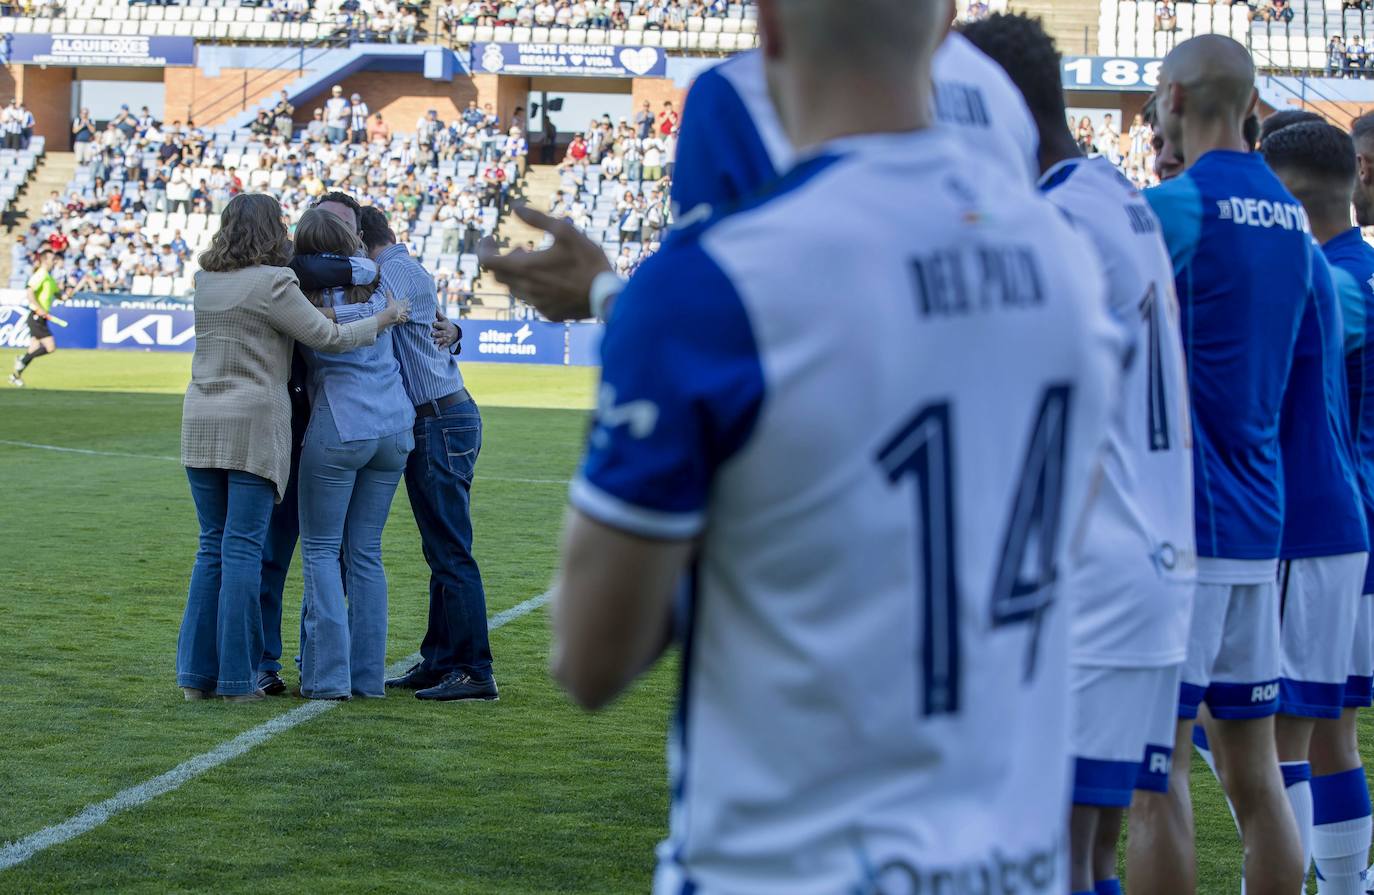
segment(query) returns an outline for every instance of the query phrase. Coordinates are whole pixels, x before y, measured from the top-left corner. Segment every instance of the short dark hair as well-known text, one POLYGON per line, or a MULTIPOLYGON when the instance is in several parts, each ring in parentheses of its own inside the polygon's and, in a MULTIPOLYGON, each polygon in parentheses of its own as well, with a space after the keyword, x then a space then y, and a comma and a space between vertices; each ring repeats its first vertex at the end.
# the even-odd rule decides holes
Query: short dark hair
POLYGON ((341 204, 351 209, 354 213, 356 217, 361 218, 362 206, 352 196, 346 193, 338 191, 332 191, 323 194, 313 203, 312 207, 317 207, 323 203, 329 202, 341 204))
POLYGON ((1301 123, 1314 121, 1319 122, 1323 121, 1321 116, 1309 111, 1296 109, 1282 109, 1263 119, 1260 131, 1260 142, 1262 143, 1271 135, 1282 128, 1301 123))
POLYGON ((1262 142, 1261 151, 1270 167, 1279 170, 1290 170, 1321 181, 1353 184, 1357 171, 1355 152, 1352 138, 1342 130, 1321 120, 1291 124, 1272 133, 1262 142))
POLYGON ((1020 14, 996 13, 985 19, 964 25, 961 32, 972 44, 1002 67, 1023 96, 1034 118, 1040 123, 1063 122, 1066 114, 1060 65, 1060 55, 1053 40, 1046 32, 1040 19, 1020 14))
POLYGON ((368 206, 361 209, 359 216, 360 234, 365 247, 371 250, 397 243, 397 237, 390 226, 384 213, 374 206, 368 206))

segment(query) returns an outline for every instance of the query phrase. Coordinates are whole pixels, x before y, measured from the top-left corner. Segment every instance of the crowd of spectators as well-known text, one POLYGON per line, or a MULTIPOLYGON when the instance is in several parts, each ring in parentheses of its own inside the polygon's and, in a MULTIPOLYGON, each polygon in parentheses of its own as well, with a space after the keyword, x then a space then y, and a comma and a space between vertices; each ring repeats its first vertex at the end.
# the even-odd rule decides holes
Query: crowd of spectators
POLYGON ((634 115, 613 121, 609 113, 591 121, 583 132, 574 134, 560 163, 561 187, 548 201, 549 214, 569 220, 605 248, 619 273, 627 275, 659 248, 662 235, 672 223, 670 196, 680 117, 671 100, 664 103, 657 113, 646 100, 634 115))
POLYGON ((1328 77, 1345 78, 1374 78, 1374 47, 1364 41, 1359 35, 1355 33, 1348 42, 1339 35, 1334 35, 1329 39, 1326 50, 1326 73, 1328 77))
MULTIPOLYGON (((643 30, 687 31, 689 18, 727 18, 732 4, 726 0, 447 0, 436 10, 441 30, 451 35, 458 26, 564 27, 590 29, 630 30, 633 17, 643 16, 643 30)), ((752 0, 741 3, 737 0, 734 5, 752 6, 752 0)))
POLYGON ((217 227, 219 212, 237 192, 268 192, 277 198, 291 222, 327 191, 348 192, 386 212, 395 231, 430 268, 448 297, 470 296, 476 276, 476 242, 493 231, 525 164, 528 148, 519 125, 504 127, 494 111, 471 104, 455 122, 444 122, 433 109, 398 134, 355 93, 346 99, 338 86, 302 128, 293 124, 294 111, 285 94, 247 130, 202 129, 189 121, 158 122, 144 109, 136 115, 125 106, 105 127, 98 127, 84 108, 72 125, 80 166, 66 193, 53 193, 43 205, 39 219, 19 238, 28 263, 41 248, 55 249, 63 258, 60 275, 68 286, 94 292, 142 292, 150 277, 162 285, 153 294, 178 294, 188 287, 197 253, 217 227))

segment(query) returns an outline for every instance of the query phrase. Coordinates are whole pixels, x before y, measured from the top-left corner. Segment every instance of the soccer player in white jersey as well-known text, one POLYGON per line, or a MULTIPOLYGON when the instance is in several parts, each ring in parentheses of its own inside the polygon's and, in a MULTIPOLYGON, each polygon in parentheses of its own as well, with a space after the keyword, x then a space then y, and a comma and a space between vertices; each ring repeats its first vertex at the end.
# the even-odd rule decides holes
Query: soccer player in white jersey
POLYGON ((1103 279, 1090 246, 1053 207, 1017 187, 1014 173, 968 167, 959 143, 929 123, 929 66, 944 6, 918 0, 764 0, 758 5, 768 79, 800 164, 745 206, 676 234, 641 268, 611 309, 602 348, 603 382, 586 458, 574 482, 554 609, 554 672, 582 705, 601 707, 662 654, 676 607, 684 646, 681 702, 670 745, 672 810, 654 887, 659 892, 738 893, 935 892, 952 886, 1059 895, 1065 889, 1062 819, 1068 795, 1066 611, 1056 590, 1100 454, 1121 365, 1121 337, 1106 308, 1103 279))
MULTIPOLYGON (((699 75, 689 91, 680 132, 672 198, 677 218, 687 221, 720 205, 737 202, 793 164, 795 151, 784 132, 764 77, 764 58, 759 50, 735 55, 699 75)), ((959 137, 969 158, 1023 178, 1028 189, 1038 176, 1035 126, 1020 96, 1003 71, 958 33, 949 33, 942 42, 933 59, 933 107, 937 123, 959 137)), ((948 10, 951 20, 955 6, 951 3, 948 10)))
POLYGON ((1070 825, 1071 891, 1077 895, 1120 895, 1116 856, 1122 818, 1136 788, 1167 792, 1176 718, 1180 665, 1185 657, 1192 597, 1196 582, 1189 411, 1172 269, 1157 219, 1141 195, 1105 157, 1084 158, 1067 126, 1059 54, 1038 20, 1021 15, 996 15, 965 27, 964 34, 974 46, 1004 67, 1023 95, 1039 129, 1040 190, 1092 241, 1103 264, 1111 311, 1129 333, 1131 358, 1110 430, 1104 478, 1088 510, 1084 539, 1063 591, 1073 604, 1070 644, 1074 770, 1073 812, 1070 825))

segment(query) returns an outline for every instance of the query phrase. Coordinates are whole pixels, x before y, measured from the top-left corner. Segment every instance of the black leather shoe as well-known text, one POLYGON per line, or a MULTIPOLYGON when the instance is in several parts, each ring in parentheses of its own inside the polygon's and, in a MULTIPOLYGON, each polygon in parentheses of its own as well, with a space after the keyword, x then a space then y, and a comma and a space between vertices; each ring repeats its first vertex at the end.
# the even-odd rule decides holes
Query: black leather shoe
POLYGON ((386 680, 385 687, 390 688, 417 690, 432 687, 441 682, 439 676, 423 671, 423 662, 414 665, 402 676, 386 680))
POLYGON ((465 671, 454 671, 445 676, 436 686, 416 691, 416 697, 423 700, 446 701, 466 701, 470 700, 495 701, 500 697, 493 678, 475 679, 465 671))
POLYGON ((286 690, 286 685, 277 671, 265 671, 258 674, 257 685, 259 689, 269 696, 273 696, 283 694, 286 690))

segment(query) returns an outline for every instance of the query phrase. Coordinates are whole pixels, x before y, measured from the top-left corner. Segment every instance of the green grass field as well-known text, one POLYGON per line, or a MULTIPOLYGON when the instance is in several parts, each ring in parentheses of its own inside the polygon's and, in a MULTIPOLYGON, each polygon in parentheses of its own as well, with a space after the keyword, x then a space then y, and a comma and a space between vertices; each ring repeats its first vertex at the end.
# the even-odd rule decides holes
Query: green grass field
MULTIPOLYGON (((498 703, 434 705, 403 697, 345 703, 154 800, 0 874, 0 892, 92 891, 597 893, 648 891, 654 846, 667 822, 663 743, 675 677, 670 661, 608 711, 590 718, 570 706, 547 677, 547 614, 541 609, 491 634, 502 698, 498 703)), ((0 443, 0 799, 0 844, 33 833, 165 771, 301 704, 287 696, 254 704, 184 703, 174 681, 175 641, 198 531, 184 473, 176 462, 181 395, 189 375, 189 355, 66 351, 32 366, 26 388, 0 391, 0 442, 27 442, 103 453, 64 453, 0 443)), ((492 614, 546 591, 554 566, 566 481, 574 468, 595 383, 593 370, 469 364, 464 375, 483 410, 486 428, 473 499, 476 546, 492 614)), ((385 559, 391 585, 389 661, 417 650, 425 620, 427 571, 402 487, 386 532, 385 559)), ((1217 788, 1204 769, 1196 778, 1201 892, 1239 892, 1239 845, 1217 788)), ((293 656, 301 587, 298 565, 287 589, 285 656, 293 656)))

